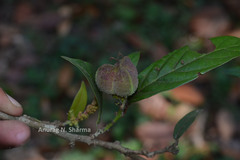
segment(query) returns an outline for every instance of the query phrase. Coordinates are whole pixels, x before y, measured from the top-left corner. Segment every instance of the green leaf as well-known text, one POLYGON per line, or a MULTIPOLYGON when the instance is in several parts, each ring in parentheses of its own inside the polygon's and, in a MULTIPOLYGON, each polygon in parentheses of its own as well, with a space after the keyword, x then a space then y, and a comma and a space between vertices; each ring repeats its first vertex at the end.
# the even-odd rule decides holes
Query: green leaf
POLYGON ((235 37, 227 36, 212 38, 211 40, 216 47, 215 51, 205 54, 201 54, 191 50, 187 46, 174 51, 161 59, 155 62, 149 66, 139 74, 139 85, 137 90, 135 94, 129 97, 129 102, 135 102, 147 98, 160 92, 172 89, 189 82, 197 78, 199 74, 203 74, 239 56, 240 56, 240 39, 235 37))
POLYGON ((131 60, 134 65, 137 66, 140 56, 140 52, 135 52, 128 55, 128 56, 131 60))
POLYGON ((69 113, 69 118, 70 120, 71 118, 70 116, 73 115, 75 116, 73 117, 77 117, 79 112, 83 112, 84 111, 87 104, 87 93, 86 86, 84 82, 83 83, 82 81, 81 86, 74 99, 71 107, 69 111, 70 115, 69 113))
POLYGON ((180 138, 183 134, 190 126, 193 123, 197 116, 202 110, 198 109, 196 110, 195 110, 187 114, 180 120, 179 120, 174 129, 173 138, 176 140, 180 138))
POLYGON ((88 81, 93 92, 96 98, 98 104, 99 110, 99 114, 97 123, 99 123, 101 118, 102 108, 102 97, 101 93, 96 85, 95 80, 95 70, 94 70, 92 65, 89 63, 79 59, 75 59, 63 56, 61 57, 63 58, 71 63, 75 66, 81 71, 88 81))
POLYGON ((240 78, 240 66, 236 66, 236 67, 231 68, 227 70, 227 74, 235 76, 240 78))

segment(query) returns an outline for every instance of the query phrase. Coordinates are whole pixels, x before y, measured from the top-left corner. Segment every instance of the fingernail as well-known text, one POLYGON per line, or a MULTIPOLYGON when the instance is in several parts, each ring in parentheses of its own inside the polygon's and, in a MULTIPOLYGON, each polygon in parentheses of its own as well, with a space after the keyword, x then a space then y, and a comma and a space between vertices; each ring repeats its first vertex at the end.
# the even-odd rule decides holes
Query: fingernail
POLYGON ((21 107, 21 104, 18 102, 13 98, 7 94, 6 94, 8 98, 11 102, 11 103, 17 107, 21 107))
POLYGON ((26 140, 27 134, 24 132, 19 132, 21 133, 17 133, 16 137, 19 142, 22 142, 26 140))

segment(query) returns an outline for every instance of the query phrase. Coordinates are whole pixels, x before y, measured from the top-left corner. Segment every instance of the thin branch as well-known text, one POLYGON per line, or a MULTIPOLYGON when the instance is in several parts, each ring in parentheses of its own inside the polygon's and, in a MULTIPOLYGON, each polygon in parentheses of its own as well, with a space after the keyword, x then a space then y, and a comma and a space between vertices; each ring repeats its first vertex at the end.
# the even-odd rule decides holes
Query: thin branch
POLYGON ((101 129, 99 129, 93 134, 91 136, 93 139, 106 132, 122 117, 122 109, 119 109, 119 110, 116 114, 115 118, 103 128, 101 129))
POLYGON ((17 117, 16 117, 0 112, 0 119, 5 120, 15 120, 20 121, 24 123, 29 126, 38 130, 40 129, 52 131, 50 133, 65 139, 73 143, 77 142, 81 142, 85 143, 89 145, 99 146, 112 150, 116 150, 125 155, 131 158, 135 157, 137 159, 145 159, 141 157, 139 157, 139 155, 143 155, 147 157, 152 157, 158 154, 163 154, 161 153, 169 152, 173 154, 177 154, 178 152, 178 141, 177 141, 171 145, 161 150, 150 152, 143 150, 138 151, 129 149, 124 147, 118 142, 108 142, 96 139, 94 139, 90 136, 80 135, 74 134, 67 132, 56 132, 56 128, 57 130, 59 126, 62 126, 60 122, 53 122, 41 121, 32 117, 25 115, 17 117))
POLYGON ((91 136, 93 139, 106 132, 109 131, 112 126, 124 115, 127 104, 127 99, 125 98, 120 97, 115 95, 114 98, 115 98, 120 102, 116 103, 119 105, 119 109, 117 113, 116 114, 115 118, 103 128, 99 129, 93 134, 91 136))

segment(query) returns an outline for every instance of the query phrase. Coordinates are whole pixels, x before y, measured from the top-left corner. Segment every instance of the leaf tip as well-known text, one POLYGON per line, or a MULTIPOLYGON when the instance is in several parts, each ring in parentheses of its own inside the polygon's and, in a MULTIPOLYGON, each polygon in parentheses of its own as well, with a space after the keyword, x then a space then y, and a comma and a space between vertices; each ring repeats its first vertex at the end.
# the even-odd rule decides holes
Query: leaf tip
POLYGON ((60 57, 68 61, 72 58, 69 57, 63 56, 60 57))

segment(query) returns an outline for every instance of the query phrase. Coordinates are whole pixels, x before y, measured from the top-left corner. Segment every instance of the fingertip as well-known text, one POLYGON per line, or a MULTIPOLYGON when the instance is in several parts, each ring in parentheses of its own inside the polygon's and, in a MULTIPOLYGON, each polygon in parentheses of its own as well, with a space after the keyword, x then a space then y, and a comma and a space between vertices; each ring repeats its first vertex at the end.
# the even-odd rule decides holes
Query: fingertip
POLYGON ((16 135, 16 141, 15 145, 18 146, 22 145, 27 141, 30 136, 30 128, 22 123, 21 122, 22 126, 21 127, 20 125, 21 129, 18 133, 16 133, 15 137, 16 135))
POLYGON ((0 111, 4 111, 2 112, 15 116, 20 116, 23 112, 23 110, 20 104, 14 99, 11 96, 7 95, 0 87, 0 111))
POLYGON ((1 131, 0 134, 0 148, 4 148, 15 147, 22 145, 27 141, 30 136, 30 128, 23 123, 18 121, 10 120, 6 120, 8 121, 1 121, 0 124, 1 131))

